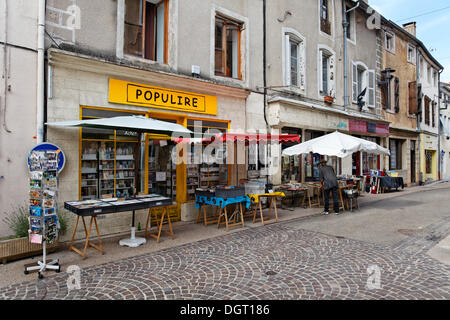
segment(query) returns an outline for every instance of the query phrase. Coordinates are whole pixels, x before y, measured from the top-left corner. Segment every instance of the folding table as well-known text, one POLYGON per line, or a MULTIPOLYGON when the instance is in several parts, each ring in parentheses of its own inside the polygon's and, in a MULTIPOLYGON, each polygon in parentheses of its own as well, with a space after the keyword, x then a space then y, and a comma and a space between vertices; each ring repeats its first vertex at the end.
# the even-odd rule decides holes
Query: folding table
POLYGON ((155 194, 151 194, 125 200, 121 200, 116 198, 79 201, 70 201, 64 203, 64 208, 76 214, 77 216, 72 239, 69 249, 81 255, 83 259, 85 259, 88 246, 92 247, 104 254, 101 238, 98 226, 97 217, 98 215, 107 214, 118 212, 126 212, 133 211, 133 224, 132 229, 134 226, 134 210, 147 209, 154 207, 164 207, 172 205, 172 199, 155 194), (80 217, 82 221, 86 237, 83 250, 82 251, 74 247, 74 241, 80 217), (89 240, 91 233, 93 222, 95 226, 98 239, 98 246, 89 240), (89 228, 86 227, 85 217, 90 217, 89 228))
POLYGON ((250 199, 254 205, 253 216, 253 223, 258 220, 261 220, 263 226, 265 222, 269 222, 274 221, 278 222, 278 216, 276 202, 276 198, 279 197, 285 197, 285 194, 282 192, 272 192, 274 193, 257 194, 249 194, 247 195, 250 199), (264 217, 260 198, 265 197, 270 199, 269 206, 268 215, 264 217), (274 208, 275 218, 271 218, 271 209, 274 208), (256 216, 258 206, 260 212, 260 216, 258 219, 256 216), (264 220, 267 219, 269 220, 264 220))

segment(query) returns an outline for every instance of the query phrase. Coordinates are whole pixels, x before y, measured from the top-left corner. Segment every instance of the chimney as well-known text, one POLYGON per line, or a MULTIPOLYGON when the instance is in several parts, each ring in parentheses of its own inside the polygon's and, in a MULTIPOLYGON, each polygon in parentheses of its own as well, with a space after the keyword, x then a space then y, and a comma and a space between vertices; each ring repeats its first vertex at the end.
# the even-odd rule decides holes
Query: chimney
POLYGON ((404 29, 415 37, 416 37, 416 22, 410 22, 402 25, 404 29))

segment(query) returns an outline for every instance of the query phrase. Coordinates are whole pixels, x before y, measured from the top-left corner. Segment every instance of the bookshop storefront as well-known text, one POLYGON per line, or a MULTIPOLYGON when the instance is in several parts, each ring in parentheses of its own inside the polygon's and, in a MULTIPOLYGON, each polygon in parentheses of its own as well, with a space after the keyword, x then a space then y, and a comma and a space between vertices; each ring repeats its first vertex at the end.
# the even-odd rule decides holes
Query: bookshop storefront
MULTIPOLYGON (((125 197, 133 192, 136 184, 136 192, 155 193, 172 198, 177 203, 168 211, 173 220, 189 220, 197 214, 194 207, 195 189, 201 186, 233 183, 232 179, 240 178, 233 172, 235 167, 224 162, 207 163, 192 151, 200 146, 191 144, 176 144, 169 136, 146 134, 140 142, 140 135, 132 131, 85 128, 57 128, 47 127, 47 140, 59 145, 67 154, 67 168, 60 178, 60 201, 81 200, 105 197, 125 197)), ((111 65, 109 74, 93 72, 104 68, 104 62, 82 60, 75 57, 53 53, 52 74, 52 93, 48 100, 47 122, 139 115, 183 125, 197 134, 226 132, 231 129, 245 128, 245 100, 248 94, 245 90, 224 88, 220 85, 201 82, 191 78, 181 79, 172 75, 160 75, 152 72, 111 65), (72 72, 71 65, 79 69, 81 64, 86 66, 85 71, 72 72)), ((127 214, 111 214, 103 217, 101 234, 109 234, 129 231, 130 219, 127 214)), ((136 225, 145 223, 146 212, 136 212, 136 225)))

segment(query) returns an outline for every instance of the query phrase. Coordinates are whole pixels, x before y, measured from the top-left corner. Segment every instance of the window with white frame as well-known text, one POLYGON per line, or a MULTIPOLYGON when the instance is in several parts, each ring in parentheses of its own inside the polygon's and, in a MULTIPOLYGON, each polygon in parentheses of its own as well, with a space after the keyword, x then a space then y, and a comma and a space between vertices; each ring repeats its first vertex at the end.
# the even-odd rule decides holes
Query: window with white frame
POLYGON ((414 64, 416 63, 416 49, 413 45, 409 44, 408 43, 407 54, 407 61, 414 64))
POLYGON ((433 74, 433 84, 436 88, 437 86, 437 73, 434 69, 433 74))
POLYGON ((364 101, 366 106, 371 107, 375 107, 375 86, 376 78, 374 70, 370 70, 364 65, 360 63, 353 63, 352 68, 353 69, 352 76, 352 103, 358 103, 358 97, 365 91, 365 93, 362 98, 362 101, 364 101))
POLYGON ((283 64, 284 76, 284 85, 303 90, 305 89, 305 67, 304 63, 305 59, 305 49, 304 40, 298 35, 288 32, 284 32, 284 60, 283 64))
POLYGON ((393 33, 389 32, 385 32, 385 49, 390 52, 393 53, 395 53, 395 36, 393 33))
POLYGON ((319 51, 318 71, 319 73, 319 91, 322 96, 328 96, 335 97, 335 60, 334 53, 326 49, 321 48, 319 51))

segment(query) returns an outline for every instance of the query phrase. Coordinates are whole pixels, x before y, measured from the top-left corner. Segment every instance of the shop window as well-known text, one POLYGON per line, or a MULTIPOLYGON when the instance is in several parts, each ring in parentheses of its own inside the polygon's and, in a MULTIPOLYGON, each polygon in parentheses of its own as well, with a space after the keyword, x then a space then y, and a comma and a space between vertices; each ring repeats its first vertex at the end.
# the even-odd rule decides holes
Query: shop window
MULTIPOLYGON (((316 154, 310 153, 304 155, 305 171, 305 181, 318 181, 319 177, 319 163, 321 159, 321 154, 316 154)), ((319 137, 324 135, 326 133, 319 131, 314 131, 306 130, 305 133, 305 141, 308 141, 319 137)))
POLYGON ((167 63, 167 58, 168 8, 169 0, 125 0, 124 42, 124 53, 163 63, 167 63))
MULTIPOLYGON (((302 169, 301 165, 302 165, 301 161, 302 155, 296 155, 294 156, 282 156, 282 161, 281 165, 282 173, 281 179, 282 183, 289 183, 290 181, 294 181, 301 182, 302 178, 302 169)), ((282 134, 293 134, 301 136, 302 134, 302 130, 297 128, 286 128, 286 127, 282 129, 282 134)), ((281 143, 282 150, 290 147, 296 145, 296 143, 281 143)))
POLYGON ((365 66, 361 63, 353 63, 352 82, 352 103, 358 103, 358 97, 365 91, 362 101, 364 101, 368 107, 375 107, 375 85, 376 79, 374 70, 370 70, 365 66))
POLYGON ((228 19, 222 16, 216 15, 215 24, 215 75, 240 79, 242 79, 240 62, 241 60, 240 44, 241 40, 241 31, 243 27, 242 23, 228 19))
MULTIPOLYGON (((370 174, 371 170, 379 170, 380 168, 380 157, 379 155, 363 152, 362 153, 362 170, 364 175, 369 174, 370 174)), ((375 143, 380 144, 380 139, 375 137, 363 137, 361 138, 375 143)))
MULTIPOLYGON (((209 144, 199 145, 192 144, 189 147, 187 158, 187 201, 191 201, 195 200, 195 189, 202 187, 208 187, 220 185, 228 185, 228 165, 226 159, 227 152, 225 143, 219 148, 212 148, 209 144)), ((228 129, 228 122, 224 122, 208 120, 203 120, 187 119, 187 128, 196 133, 201 134, 205 137, 211 135, 222 133, 226 133, 228 129)))
POLYGON ((331 35, 331 25, 330 12, 330 8, 329 4, 330 0, 320 0, 320 30, 325 33, 329 35, 331 35))
MULTIPOLYGON (((176 164, 173 160, 172 155, 175 144, 171 140, 165 139, 153 139, 151 134, 148 141, 148 194, 156 193, 176 200, 176 187, 177 183, 176 178, 176 164)), ((165 119, 162 121, 176 123, 176 120, 165 119)))
POLYGON ((335 59, 333 53, 325 49, 319 49, 319 91, 322 96, 328 96, 335 97, 335 59))
POLYGON ((402 168, 402 149, 403 141, 401 140, 394 139, 390 139, 389 144, 389 149, 391 154, 390 157, 390 170, 401 170, 402 168))
MULTIPOLYGON (((125 131, 126 132, 114 131, 108 136, 108 140, 95 129, 88 129, 82 128, 83 137, 89 137, 89 140, 82 139, 81 164, 81 199, 92 199, 102 197, 109 195, 119 197, 126 197, 132 195, 135 191, 136 186, 136 192, 144 191, 144 183, 139 180, 134 181, 142 176, 144 168, 139 171, 137 151, 139 144, 137 133, 125 131)), ((145 156, 141 154, 140 159, 142 160, 145 156)))
MULTIPOLYGON (((143 141, 139 144, 139 136, 137 132, 122 130, 112 130, 92 128, 81 128, 81 164, 80 197, 82 200, 99 198, 108 195, 119 197, 124 197, 132 195, 135 191, 140 192, 146 190, 144 178, 145 167, 138 163, 144 163, 145 153, 143 152, 137 153, 143 150, 144 145, 143 141), (141 150, 138 149, 140 145, 141 150)), ((83 119, 101 118, 128 115, 139 115, 139 113, 120 112, 91 108, 81 108, 83 119)))

